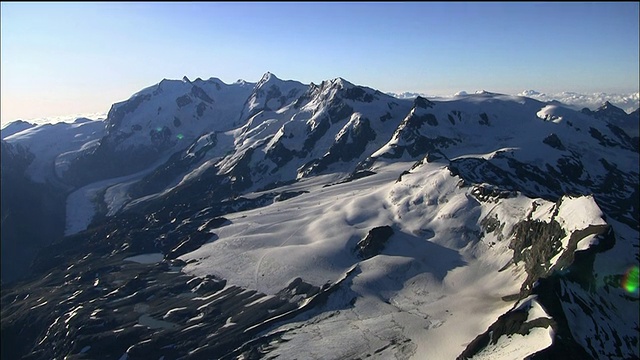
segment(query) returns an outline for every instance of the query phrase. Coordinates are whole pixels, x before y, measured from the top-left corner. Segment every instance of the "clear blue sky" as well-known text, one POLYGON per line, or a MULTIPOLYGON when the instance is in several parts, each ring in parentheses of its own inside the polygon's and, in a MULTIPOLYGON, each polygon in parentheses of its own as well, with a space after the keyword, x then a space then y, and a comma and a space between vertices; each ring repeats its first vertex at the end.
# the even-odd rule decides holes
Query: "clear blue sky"
POLYGON ((134 93, 163 79, 218 77, 228 84, 241 78, 256 83, 264 72, 270 71, 283 79, 293 79, 308 83, 339 77, 386 92, 410 91, 438 95, 482 89, 513 94, 529 88, 545 92, 573 91, 582 92, 637 92, 639 85, 639 2, 607 3, 304 3, 124 3, 21 3, 1 2, 1 106, 3 123, 19 118, 27 119, 79 113, 106 112, 112 103, 124 100, 134 93))

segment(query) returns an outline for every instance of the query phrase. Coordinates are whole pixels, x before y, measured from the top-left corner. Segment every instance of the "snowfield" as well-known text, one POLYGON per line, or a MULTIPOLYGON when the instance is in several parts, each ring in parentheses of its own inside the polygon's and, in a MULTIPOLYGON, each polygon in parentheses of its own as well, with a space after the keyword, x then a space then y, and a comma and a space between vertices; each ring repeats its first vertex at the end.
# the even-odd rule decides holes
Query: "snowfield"
MULTIPOLYGON (((469 188, 459 188, 459 179, 450 176, 440 164, 426 164, 403 176, 400 182, 393 181, 413 163, 393 163, 377 168, 377 175, 327 187, 304 184, 309 193, 254 210, 228 215, 231 224, 219 229, 216 240, 182 257, 188 264, 183 271, 196 276, 214 275, 236 284, 268 294, 276 294, 296 276, 317 286, 336 281, 355 265, 357 270, 351 279, 349 288, 336 295, 338 303, 348 298, 355 304, 351 308, 318 315, 311 324, 302 321, 274 329, 273 333, 290 328, 296 334, 270 354, 286 357, 340 358, 369 349, 381 348, 393 339, 410 339, 411 347, 378 352, 381 357, 396 355, 403 357, 455 358, 475 336, 485 330, 500 315, 514 306, 516 300, 506 301, 501 298, 518 293, 526 275, 522 264, 500 271, 512 258, 507 239, 490 243, 495 236, 481 237, 480 220, 493 214, 504 223, 502 234, 507 237, 513 224, 531 212, 533 202, 538 205, 533 217, 548 222, 554 204, 541 200, 532 200, 520 195, 497 204, 482 204, 471 196, 469 188), (381 254, 361 262, 354 252, 355 245, 372 227, 393 224, 395 233, 381 254)), ((535 328, 530 336, 514 335, 513 339, 502 339, 495 345, 476 356, 481 359, 506 359, 523 357, 550 346, 552 338, 548 331, 535 328)), ((558 216, 567 232, 584 228, 586 224, 602 224, 601 214, 591 197, 580 197, 563 200, 558 216), (592 209, 587 212, 574 213, 577 208, 592 209)), ((546 316, 538 304, 532 317, 546 316)), ((291 190, 304 185, 296 183, 291 190)))

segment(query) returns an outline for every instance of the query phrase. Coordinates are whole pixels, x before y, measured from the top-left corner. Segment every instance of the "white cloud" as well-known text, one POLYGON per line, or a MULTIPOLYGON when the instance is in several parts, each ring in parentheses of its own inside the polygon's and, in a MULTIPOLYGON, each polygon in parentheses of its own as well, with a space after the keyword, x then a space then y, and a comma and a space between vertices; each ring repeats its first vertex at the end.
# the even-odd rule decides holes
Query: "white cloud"
POLYGON ((539 96, 545 96, 547 95, 534 90, 526 90, 517 95, 522 96, 530 97, 539 96))
MULTIPOLYGON (((563 103, 578 110, 586 107, 592 110, 594 110, 601 106, 607 101, 629 113, 636 110, 640 107, 640 93, 636 92, 627 94, 605 93, 588 93, 584 94, 575 92, 565 92, 549 94, 544 93, 534 90, 526 90, 514 95, 528 97, 545 102, 549 102, 555 100, 563 103)), ((431 99, 446 99, 458 96, 468 95, 466 91, 460 91, 451 96, 434 96, 423 93, 406 92, 398 94, 394 93, 388 93, 386 94, 402 99, 413 98, 420 96, 431 99)))
POLYGON ((393 93, 389 92, 388 95, 401 99, 410 99, 415 98, 418 96, 426 97, 428 95, 426 95, 422 93, 409 92, 397 93, 393 93))
POLYGON ((546 94, 538 92, 534 90, 526 90, 517 95, 530 97, 545 102, 556 100, 573 107, 579 109, 586 107, 592 110, 594 110, 601 106, 607 101, 629 113, 637 109, 640 105, 640 93, 621 94, 597 93, 583 94, 575 92, 565 92, 553 94, 546 94))
MULTIPOLYGON (((55 116, 38 118, 24 119, 20 119, 33 124, 44 124, 49 123, 53 124, 63 122, 68 123, 72 123, 80 118, 85 118, 93 120, 102 120, 106 119, 107 113, 87 113, 83 114, 65 115, 59 116, 55 116)), ((6 127, 10 122, 4 123, 2 123, 2 128, 6 127)))

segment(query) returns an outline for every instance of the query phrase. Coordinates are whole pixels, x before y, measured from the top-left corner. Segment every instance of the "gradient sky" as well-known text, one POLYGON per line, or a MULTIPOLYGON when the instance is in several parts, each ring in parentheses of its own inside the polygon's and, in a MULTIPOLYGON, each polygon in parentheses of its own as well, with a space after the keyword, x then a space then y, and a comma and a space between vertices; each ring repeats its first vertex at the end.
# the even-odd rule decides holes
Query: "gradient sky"
POLYGON ((268 70, 282 79, 293 79, 307 83, 339 77, 386 92, 420 92, 435 95, 449 95, 461 90, 472 92, 480 89, 511 94, 530 89, 546 92, 637 92, 639 85, 639 2, 610 3, 324 3, 125 3, 21 3, 1 2, 1 122, 84 113, 107 112, 113 103, 125 100, 134 93, 163 79, 217 77, 229 84, 241 78, 255 83, 268 70))

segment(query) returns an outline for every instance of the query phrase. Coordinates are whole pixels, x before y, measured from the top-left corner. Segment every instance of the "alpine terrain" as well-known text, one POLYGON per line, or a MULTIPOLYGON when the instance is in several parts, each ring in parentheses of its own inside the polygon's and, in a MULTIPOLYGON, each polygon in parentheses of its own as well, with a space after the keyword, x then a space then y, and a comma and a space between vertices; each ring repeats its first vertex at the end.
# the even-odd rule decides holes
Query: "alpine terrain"
POLYGON ((257 84, 243 81, 227 84, 216 78, 164 80, 112 106, 104 122, 81 118, 73 123, 38 125, 17 121, 2 129, 2 282, 1 359, 537 359, 639 359, 639 180, 638 111, 630 115, 608 103, 598 109, 577 111, 561 104, 483 91, 436 101, 421 97, 401 99, 337 78, 314 85, 282 80, 267 72, 257 84))

